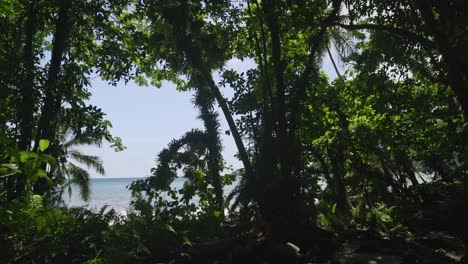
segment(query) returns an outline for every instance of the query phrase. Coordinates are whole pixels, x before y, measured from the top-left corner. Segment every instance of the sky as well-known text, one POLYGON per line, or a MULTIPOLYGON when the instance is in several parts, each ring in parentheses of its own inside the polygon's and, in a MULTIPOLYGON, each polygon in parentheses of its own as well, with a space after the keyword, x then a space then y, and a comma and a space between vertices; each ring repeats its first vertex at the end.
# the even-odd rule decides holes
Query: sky
MULTIPOLYGON (((178 92, 173 84, 166 82, 159 88, 150 86, 144 87, 139 86, 132 82, 126 83, 120 83, 116 86, 112 86, 98 78, 94 78, 91 83, 92 87, 90 91, 92 95, 89 103, 100 108, 107 114, 106 118, 114 124, 111 130, 112 135, 120 137, 127 149, 121 152, 116 152, 107 145, 100 148, 94 147, 80 148, 87 154, 101 156, 106 173, 104 177, 109 178, 128 178, 149 176, 151 168, 156 166, 156 156, 172 139, 181 137, 184 133, 194 128, 203 128, 203 123, 197 117, 198 111, 192 104, 193 92, 178 92)), ((241 168, 241 162, 234 157, 237 151, 234 140, 223 132, 229 129, 221 111, 218 109, 221 128, 220 128, 223 147, 223 156, 227 163, 235 168, 241 168)), ((239 71, 245 71, 255 66, 253 61, 243 61, 235 59, 228 62, 227 67, 239 71)), ((332 78, 337 77, 329 59, 326 55, 323 60, 323 69, 332 78)), ((233 91, 229 87, 221 90, 225 97, 232 97, 233 91)), ((91 171, 91 178, 99 178, 103 177, 91 171)), ((332 49, 332 53, 336 61, 336 52, 332 49)), ((220 80, 215 73, 215 81, 220 80)))

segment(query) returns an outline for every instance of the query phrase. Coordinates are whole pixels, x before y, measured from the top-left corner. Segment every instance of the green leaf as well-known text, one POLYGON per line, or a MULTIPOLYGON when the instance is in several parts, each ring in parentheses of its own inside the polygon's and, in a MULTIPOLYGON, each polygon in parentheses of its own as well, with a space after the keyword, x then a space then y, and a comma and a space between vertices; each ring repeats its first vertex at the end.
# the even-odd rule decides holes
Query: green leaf
POLYGON ((53 181, 47 176, 46 176, 44 177, 43 177, 46 181, 48 185, 48 186, 52 186, 53 185, 53 181))
POLYGON ((217 218, 221 217, 222 213, 221 211, 216 210, 214 211, 213 212, 213 216, 217 218))
POLYGON ((11 170, 18 170, 18 165, 16 164, 1 164, 0 166, 3 167, 5 167, 11 170))
POLYGON ((32 159, 36 159, 40 156, 36 153, 31 151, 20 151, 19 154, 20 162, 24 163, 25 162, 32 159))
POLYGON ((176 232, 173 227, 168 224, 163 224, 164 229, 165 229, 170 232, 174 234, 176 234, 176 232))
POLYGON ((38 169, 36 173, 35 173, 33 177, 33 181, 37 180, 39 178, 45 179, 48 185, 51 186, 52 186, 53 182, 47 175, 46 171, 45 171, 42 169, 38 169))
POLYGON ((39 148, 41 152, 43 152, 49 147, 50 143, 50 141, 45 139, 41 139, 39 142, 39 148))
POLYGON ((192 246, 193 245, 189 238, 187 236, 183 236, 182 238, 184 242, 185 245, 192 246))
POLYGON ((336 208, 337 204, 335 202, 332 207, 332 213, 335 214, 336 212, 336 208))
POLYGON ((26 151, 20 151, 19 154, 19 159, 20 157, 19 161, 22 162, 26 162, 30 157, 29 153, 26 151))
POLYGON ((11 176, 17 173, 21 173, 21 171, 19 169, 18 165, 14 164, 0 164, 0 176, 2 177, 6 177, 11 176))
POLYGON ((44 154, 40 154, 38 155, 39 159, 40 159, 45 162, 49 164, 52 168, 52 170, 56 168, 57 166, 57 160, 53 157, 49 155, 44 154))
POLYGON ((139 75, 135 77, 134 80, 135 83, 140 86, 148 86, 148 82, 146 78, 144 77, 146 76, 139 75))
POLYGON ((38 169, 36 173, 36 176, 40 178, 44 177, 48 177, 47 176, 46 170, 45 172, 43 169, 38 169))

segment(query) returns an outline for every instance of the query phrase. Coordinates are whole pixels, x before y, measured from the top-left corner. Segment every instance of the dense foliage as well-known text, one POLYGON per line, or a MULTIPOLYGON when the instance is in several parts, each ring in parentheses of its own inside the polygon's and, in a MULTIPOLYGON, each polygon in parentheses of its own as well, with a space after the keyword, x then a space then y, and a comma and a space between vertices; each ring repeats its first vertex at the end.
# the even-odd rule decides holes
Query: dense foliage
MULTIPOLYGON (((337 0, 193 1, 189 0, 157 1, 5 0, 0 6, 0 263, 136 263, 175 262, 288 263, 331 259, 339 241, 349 239, 349 233, 371 230, 386 241, 415 240, 431 232, 444 232, 468 243, 468 57, 467 6, 463 0, 438 1, 430 0, 368 1, 337 0), (104 167, 99 157, 82 153, 75 147, 108 143, 117 151, 124 150, 121 139, 110 134, 111 125, 100 108, 88 104, 90 79, 97 76, 113 85, 131 80, 141 85, 161 86, 163 81, 172 81, 181 92, 192 91, 203 129, 189 131, 160 152, 149 177, 132 183, 132 211, 124 217, 104 208, 99 212, 62 206, 63 193, 73 184, 79 185, 83 200, 89 196, 89 172, 77 162, 104 174, 104 167), (232 170, 222 157, 220 118, 226 119, 229 129, 226 133, 234 138, 243 168, 232 170), (234 60, 252 61, 253 67, 237 71, 228 66, 234 60), (335 72, 324 72, 324 60, 330 61, 335 72), (176 189, 172 183, 178 178, 185 180, 182 188, 176 189), (227 99, 222 92, 229 89, 235 94, 227 99), (235 188, 228 194, 224 189, 233 183, 235 188)), ((419 249, 404 256, 407 264, 422 258, 420 248, 406 241, 405 247, 419 249)), ((435 245, 427 255, 439 263, 447 258, 435 245)), ((463 252, 463 242, 457 240, 456 252, 463 252)))

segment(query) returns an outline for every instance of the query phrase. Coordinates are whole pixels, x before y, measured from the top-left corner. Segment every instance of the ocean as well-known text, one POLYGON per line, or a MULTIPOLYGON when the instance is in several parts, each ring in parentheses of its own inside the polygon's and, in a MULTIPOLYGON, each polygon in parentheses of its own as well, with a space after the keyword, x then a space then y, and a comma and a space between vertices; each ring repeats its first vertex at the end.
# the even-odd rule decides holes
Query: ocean
POLYGON ((91 190, 89 202, 85 202, 81 199, 78 188, 72 187, 72 194, 71 199, 65 190, 64 197, 65 202, 68 207, 86 207, 90 209, 97 210, 101 209, 102 207, 106 205, 120 213, 124 213, 128 212, 131 195, 131 191, 126 187, 139 178, 92 178, 90 180, 91 190))
MULTIPOLYGON (((86 207, 93 210, 98 210, 107 205, 109 208, 113 208, 117 212, 124 215, 130 208, 131 191, 127 188, 131 183, 140 178, 90 178, 91 190, 89 202, 84 202, 79 195, 79 190, 76 188, 72 188, 72 194, 71 199, 65 190, 64 197, 65 204, 69 207, 86 207)), ((174 188, 181 188, 185 179, 181 178, 177 178, 172 185, 174 188)), ((234 185, 224 187, 225 195, 231 191, 232 191, 234 185)))

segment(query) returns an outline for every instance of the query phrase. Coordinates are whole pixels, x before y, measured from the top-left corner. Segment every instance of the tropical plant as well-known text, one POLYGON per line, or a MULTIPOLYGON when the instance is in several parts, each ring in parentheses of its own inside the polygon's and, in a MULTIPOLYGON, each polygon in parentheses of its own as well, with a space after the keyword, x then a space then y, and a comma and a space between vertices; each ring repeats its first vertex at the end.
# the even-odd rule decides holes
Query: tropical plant
POLYGON ((58 194, 61 195, 63 189, 67 189, 70 197, 72 194, 72 186, 78 187, 81 197, 84 201, 88 201, 90 194, 90 174, 87 169, 93 169, 97 173, 101 175, 105 174, 103 163, 100 157, 86 154, 76 148, 82 146, 94 146, 101 147, 102 141, 91 136, 82 135, 78 136, 73 134, 70 129, 61 135, 61 143, 59 146, 59 151, 58 166, 53 172, 54 181, 57 181, 56 188, 58 188, 58 194), (86 169, 81 166, 82 164, 88 168, 86 169))

